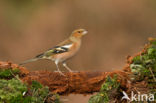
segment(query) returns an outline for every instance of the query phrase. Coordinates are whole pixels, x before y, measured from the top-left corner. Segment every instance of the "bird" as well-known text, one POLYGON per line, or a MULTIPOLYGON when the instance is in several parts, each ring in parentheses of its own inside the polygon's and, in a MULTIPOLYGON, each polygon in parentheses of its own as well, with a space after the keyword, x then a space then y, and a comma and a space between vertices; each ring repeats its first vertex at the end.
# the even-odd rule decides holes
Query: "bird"
POLYGON ((57 64, 61 63, 69 72, 74 72, 67 66, 66 61, 75 55, 79 50, 81 45, 82 39, 82 37, 88 33, 88 31, 84 29, 77 29, 75 30, 74 30, 68 38, 52 48, 51 48, 48 50, 38 55, 31 59, 25 61, 19 64, 20 65, 26 64, 27 63, 36 61, 42 59, 47 59, 53 61, 56 65, 57 69, 57 73, 58 72, 62 75, 64 75, 59 68, 59 65, 57 64))

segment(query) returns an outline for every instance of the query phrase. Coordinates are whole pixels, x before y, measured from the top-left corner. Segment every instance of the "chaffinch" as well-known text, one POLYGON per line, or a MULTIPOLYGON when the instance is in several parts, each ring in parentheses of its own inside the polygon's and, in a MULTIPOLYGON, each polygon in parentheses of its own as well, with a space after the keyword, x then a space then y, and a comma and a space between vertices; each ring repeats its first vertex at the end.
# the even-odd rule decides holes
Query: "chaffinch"
POLYGON ((67 66, 66 61, 67 60, 69 59, 76 54, 79 49, 81 45, 81 40, 82 36, 86 35, 87 33, 88 32, 84 29, 76 29, 78 30, 74 30, 71 34, 69 38, 57 45, 45 52, 36 56, 35 58, 28 60, 25 61, 20 64, 20 65, 35 61, 42 59, 48 59, 54 61, 56 65, 57 69, 57 70, 60 74, 64 75, 60 70, 58 64, 61 63, 62 63, 65 68, 70 72, 72 72, 72 70, 67 66))

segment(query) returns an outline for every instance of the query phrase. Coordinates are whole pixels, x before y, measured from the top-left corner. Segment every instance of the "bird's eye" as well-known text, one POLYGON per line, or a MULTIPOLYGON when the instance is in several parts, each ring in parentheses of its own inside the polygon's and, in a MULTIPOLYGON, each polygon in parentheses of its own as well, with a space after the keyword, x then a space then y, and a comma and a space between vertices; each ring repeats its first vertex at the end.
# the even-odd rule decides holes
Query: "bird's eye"
POLYGON ((78 33, 81 33, 81 31, 78 31, 78 33))

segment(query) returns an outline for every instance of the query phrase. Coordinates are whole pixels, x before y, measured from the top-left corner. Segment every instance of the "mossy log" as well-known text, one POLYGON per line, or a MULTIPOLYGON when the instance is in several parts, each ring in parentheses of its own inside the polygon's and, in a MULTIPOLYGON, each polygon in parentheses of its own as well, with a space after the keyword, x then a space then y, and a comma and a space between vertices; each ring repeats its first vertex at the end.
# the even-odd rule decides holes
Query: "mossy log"
POLYGON ((103 84, 108 75, 112 77, 114 74, 118 75, 118 79, 123 86, 127 85, 127 83, 128 77, 126 72, 121 70, 122 71, 106 72, 88 72, 84 71, 78 72, 67 72, 63 74, 66 76, 61 75, 57 72, 43 71, 33 71, 31 72, 24 68, 25 67, 20 67, 16 64, 13 64, 9 62, 0 62, 0 68, 19 68, 21 72, 20 73, 20 79, 25 82, 26 82, 31 85, 32 81, 34 81, 34 80, 39 82, 43 85, 48 86, 51 92, 53 93, 57 93, 62 95, 66 95, 71 93, 80 94, 90 94, 95 92, 99 92, 102 84, 103 84))
POLYGON ((31 84, 32 80, 35 80, 39 82, 44 85, 48 86, 51 92, 55 93, 64 94, 76 93, 79 94, 87 94, 97 92, 99 92, 100 89, 102 84, 103 84, 107 76, 109 75, 113 76, 114 74, 118 74, 120 78, 121 82, 122 80, 123 84, 125 84, 127 79, 126 78, 125 79, 126 75, 124 72, 120 71, 115 72, 111 73, 107 72, 86 72, 70 73, 65 73, 64 72, 65 76, 60 75, 60 74, 55 72, 41 71, 35 71, 30 73, 26 76, 22 78, 22 80, 27 82, 27 83, 31 84))

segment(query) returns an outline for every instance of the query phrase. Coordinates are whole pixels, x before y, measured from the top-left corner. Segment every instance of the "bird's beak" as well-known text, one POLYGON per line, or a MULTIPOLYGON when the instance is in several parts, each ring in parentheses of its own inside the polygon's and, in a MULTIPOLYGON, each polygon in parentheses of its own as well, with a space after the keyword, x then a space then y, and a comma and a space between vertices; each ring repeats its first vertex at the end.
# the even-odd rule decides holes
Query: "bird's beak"
POLYGON ((85 35, 89 32, 87 31, 85 31, 81 34, 85 35))

